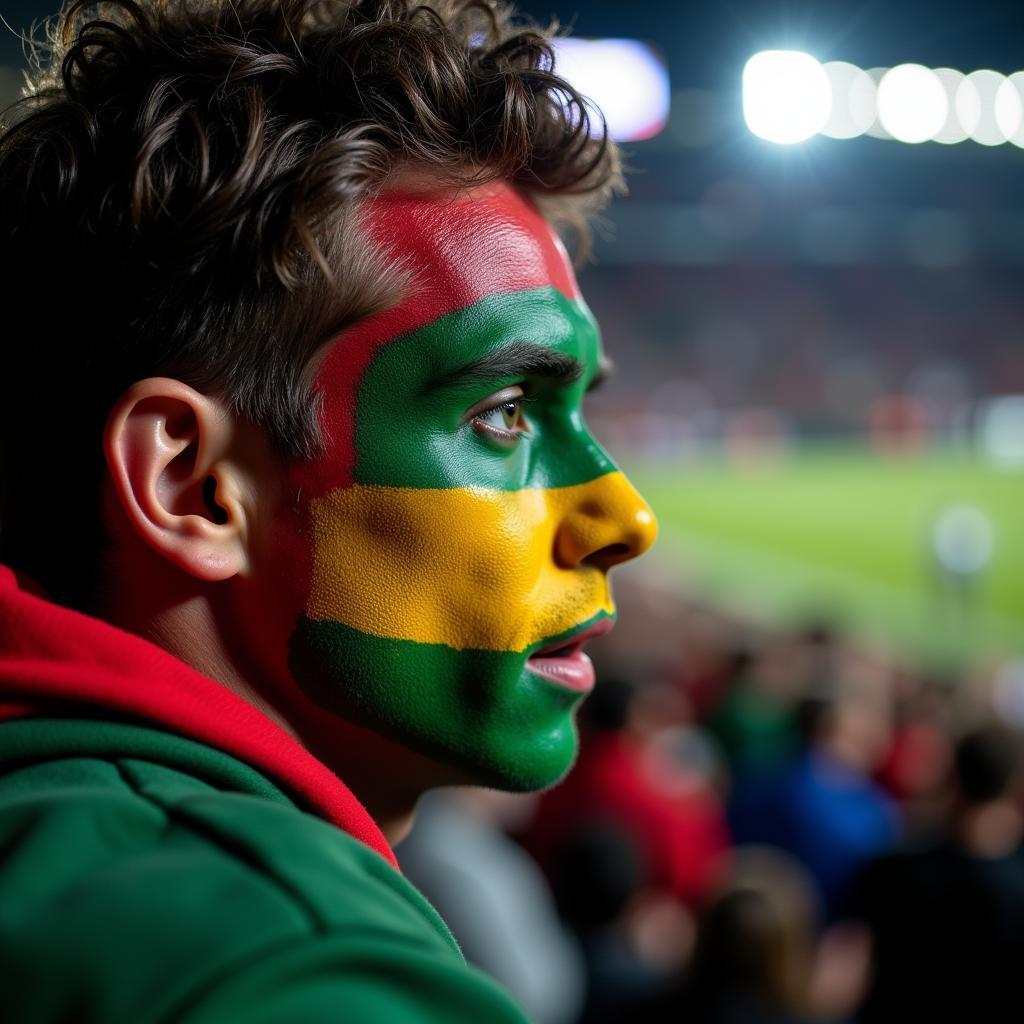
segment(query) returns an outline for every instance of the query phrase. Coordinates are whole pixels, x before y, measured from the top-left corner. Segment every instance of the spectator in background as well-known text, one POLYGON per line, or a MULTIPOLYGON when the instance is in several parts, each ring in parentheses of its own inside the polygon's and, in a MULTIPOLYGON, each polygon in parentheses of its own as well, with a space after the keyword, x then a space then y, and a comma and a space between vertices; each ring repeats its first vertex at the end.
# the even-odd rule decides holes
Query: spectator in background
POLYGON ((861 934, 849 928, 830 930, 819 941, 820 912, 812 880, 802 866, 782 851, 763 846, 737 849, 728 879, 701 916, 695 950, 681 991, 665 1001, 651 1021, 692 1021, 701 1024, 795 1024, 812 1019, 818 1022, 844 1020, 864 991, 868 950, 861 934))
POLYGON ((817 922, 813 886, 800 866, 778 851, 752 847, 737 854, 729 880, 700 918, 696 947, 680 998, 666 1005, 665 1020, 673 1008, 678 1019, 709 1024, 793 1024, 802 1021, 808 995, 817 922))
POLYGON ((959 688, 954 680, 934 680, 905 669, 897 673, 893 721, 893 738, 888 752, 876 773, 876 778, 899 802, 903 814, 905 838, 909 839, 916 834, 933 834, 944 813, 941 801, 953 754, 955 728, 953 724, 958 716, 955 701, 959 688))
POLYGON ((636 689, 631 684, 610 678, 602 681, 583 708, 580 717, 581 742, 578 763, 560 786, 543 794, 523 840, 550 876, 554 862, 573 833, 592 822, 613 823, 634 843, 646 867, 649 884, 691 907, 699 906, 716 882, 729 841, 723 810, 710 787, 684 777, 683 769, 659 752, 636 715, 636 689))
POLYGON ((989 724, 969 734, 957 744, 949 786, 949 803, 942 837, 931 846, 894 853, 870 864, 856 886, 851 905, 855 914, 867 924, 873 938, 873 982, 860 1017, 864 1024, 909 1020, 995 1023, 1021 1020, 1019 969, 1024 960, 1024 818, 1021 806, 1021 737, 989 724))
POLYGON ((796 635, 781 634, 764 638, 754 653, 734 658, 736 673, 710 719, 709 726, 728 757, 733 772, 741 782, 746 775, 760 776, 789 762, 800 743, 796 713, 798 702, 820 677, 827 677, 832 638, 828 631, 813 628, 796 635))
POLYGON ((586 1002, 578 1024, 626 1024, 645 1019, 664 994, 671 989, 692 946, 692 918, 664 892, 650 887, 645 860, 627 833, 614 823, 592 821, 565 838, 552 867, 559 908, 565 921, 576 932, 585 958, 587 978, 586 1002))
POLYGON ((797 713, 803 748, 784 769, 766 778, 749 777, 739 782, 733 795, 730 820, 737 843, 768 843, 789 851, 806 866, 815 881, 828 919, 838 911, 848 885, 864 862, 889 849, 896 842, 899 819, 895 803, 870 777, 887 750, 891 733, 890 710, 884 693, 864 680, 824 685, 815 695, 803 698, 797 713))
POLYGON ((462 787, 431 792, 419 801, 415 826, 396 851, 402 871, 429 899, 451 929, 467 959, 504 985, 517 999, 535 1024, 573 1024, 582 1008, 585 984, 583 959, 575 942, 561 925, 548 885, 536 864, 505 832, 523 812, 525 796, 486 789, 462 787))
POLYGON ((712 718, 732 691, 737 680, 745 678, 754 654, 754 641, 750 630, 720 613, 715 613, 694 602, 680 611, 681 620, 673 631, 679 645, 673 652, 672 670, 668 674, 676 688, 685 699, 695 720, 706 722, 712 718))

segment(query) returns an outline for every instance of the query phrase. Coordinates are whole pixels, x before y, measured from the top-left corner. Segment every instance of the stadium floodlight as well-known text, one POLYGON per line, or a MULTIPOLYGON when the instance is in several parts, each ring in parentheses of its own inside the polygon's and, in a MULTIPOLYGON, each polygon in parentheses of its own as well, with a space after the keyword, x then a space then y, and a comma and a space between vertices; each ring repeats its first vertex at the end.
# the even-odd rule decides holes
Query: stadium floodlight
POLYGON ((748 60, 743 70, 742 89, 744 118, 751 132, 764 140, 778 144, 791 144, 805 141, 819 132, 828 122, 832 106, 832 94, 829 79, 821 63, 809 54, 800 51, 773 50, 757 53, 748 60))
POLYGON ((875 88, 873 96, 874 100, 874 117, 865 134, 873 138, 892 141, 893 137, 881 123, 878 117, 877 96, 877 88, 882 79, 890 69, 886 67, 874 67, 866 70, 866 72, 874 84, 875 88))
POLYGON ((965 136, 969 138, 980 122, 982 114, 982 98, 975 82, 969 76, 965 76, 956 89, 955 100, 955 110, 956 118, 965 136))
MULTIPOLYGON (((565 38, 554 40, 556 68, 582 95, 602 111, 611 137, 618 141, 635 141, 655 137, 667 123, 670 101, 669 77, 664 61, 652 47, 638 40, 565 38)), ((595 129, 601 126, 595 118, 595 129)))
POLYGON ((997 123, 1006 140, 1019 147, 1024 147, 1024 72, 1017 72, 1007 77, 998 90, 995 103, 995 115, 997 123))
POLYGON ((977 93, 972 83, 964 86, 965 76, 962 72, 951 68, 938 68, 933 71, 946 91, 948 109, 946 121, 940 130, 933 135, 932 141, 947 145, 961 143, 969 137, 969 133, 964 127, 958 114, 957 102, 960 88, 977 93))
POLYGON ((951 145, 969 139, 988 147, 1010 142, 1024 149, 1024 70, 1008 76, 986 68, 966 74, 951 68, 931 69, 918 64, 902 64, 895 67, 862 69, 843 60, 820 64, 806 52, 775 50, 758 52, 746 63, 743 73, 743 108, 747 125, 755 135, 776 143, 798 143, 818 133, 836 139, 849 139, 862 135, 914 144, 930 141, 951 145))
POLYGON ((839 61, 824 63, 823 68, 829 80, 832 98, 831 112, 827 121, 821 129, 821 134, 838 139, 854 138, 867 132, 876 119, 876 83, 868 72, 850 63, 839 61))
POLYGON ((915 144, 931 140, 945 125, 948 113, 948 100, 944 86, 934 71, 917 64, 903 64, 889 70, 879 82, 877 97, 879 121, 892 137, 902 142, 915 144))
POLYGON ((960 87, 963 91, 969 82, 976 91, 979 99, 977 111, 978 115, 971 127, 964 124, 970 138, 978 144, 989 146, 999 145, 1007 141, 1007 134, 1002 131, 998 121, 996 108, 999 91, 1007 80, 1005 76, 991 70, 979 70, 968 74, 960 87))

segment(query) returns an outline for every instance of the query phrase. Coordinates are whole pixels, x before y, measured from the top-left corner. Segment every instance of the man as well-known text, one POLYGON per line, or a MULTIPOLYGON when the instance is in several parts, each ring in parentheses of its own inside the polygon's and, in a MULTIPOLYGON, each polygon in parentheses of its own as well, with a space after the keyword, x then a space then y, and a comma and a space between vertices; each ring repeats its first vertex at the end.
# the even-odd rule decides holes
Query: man
POLYGON ((607 570, 651 545, 655 524, 646 505, 585 430, 580 402, 603 372, 599 337, 551 223, 582 228, 619 176, 612 146, 591 136, 581 99, 553 73, 546 39, 497 6, 293 0, 195 3, 74 5, 63 17, 33 97, 0 141, 0 209, 9 301, 30 314, 5 342, 0 613, 0 958, 6 1014, 19 1021, 515 1020, 520 1015, 494 985, 466 967, 442 922, 395 869, 391 849, 425 788, 458 781, 529 790, 557 782, 575 755, 574 708, 594 683, 583 645, 613 623, 607 570))

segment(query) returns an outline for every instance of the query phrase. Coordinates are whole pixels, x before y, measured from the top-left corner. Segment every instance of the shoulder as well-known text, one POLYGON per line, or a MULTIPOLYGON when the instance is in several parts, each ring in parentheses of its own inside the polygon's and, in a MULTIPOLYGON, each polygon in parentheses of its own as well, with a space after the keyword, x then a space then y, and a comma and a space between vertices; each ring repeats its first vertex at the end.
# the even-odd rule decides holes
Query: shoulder
POLYGON ((136 1021, 192 1019, 231 1020, 225 1000, 245 1009, 244 1020, 302 1021, 310 999, 323 1020, 327 1010, 396 998, 406 977, 406 997, 416 1005, 435 998, 438 986, 449 1004, 475 992, 477 999, 501 996, 469 972, 433 910, 389 864, 356 840, 296 808, 286 798, 221 788, 183 769, 136 757, 66 756, 25 765, 0 777, 0 930, 0 970, 7 1008, 20 1020, 136 1021), (294 1002, 294 1012, 279 1004, 280 1016, 259 1016, 281 998, 294 1002), (221 1017, 204 1016, 206 1006, 221 1005, 221 1017))

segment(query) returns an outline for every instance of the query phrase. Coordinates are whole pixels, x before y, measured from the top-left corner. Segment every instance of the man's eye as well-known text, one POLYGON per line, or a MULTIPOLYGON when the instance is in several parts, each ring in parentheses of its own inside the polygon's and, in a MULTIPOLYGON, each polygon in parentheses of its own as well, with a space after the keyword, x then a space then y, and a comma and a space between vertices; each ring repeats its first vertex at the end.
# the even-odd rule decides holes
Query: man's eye
POLYGON ((485 414, 485 416, 495 416, 495 414, 500 414, 501 424, 508 430, 514 430, 520 426, 523 422, 521 400, 516 399, 504 402, 501 405, 485 414))
POLYGON ((524 396, 518 387, 515 394, 500 395, 488 405, 473 413, 471 419, 474 430, 509 446, 517 444, 523 435, 529 433, 529 427, 523 412, 524 396))

